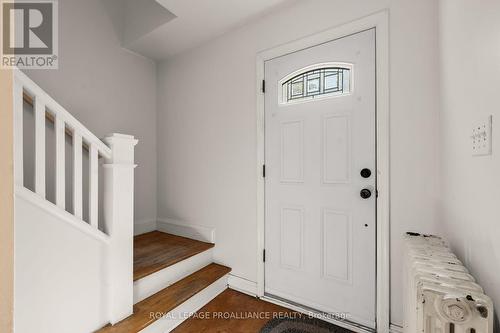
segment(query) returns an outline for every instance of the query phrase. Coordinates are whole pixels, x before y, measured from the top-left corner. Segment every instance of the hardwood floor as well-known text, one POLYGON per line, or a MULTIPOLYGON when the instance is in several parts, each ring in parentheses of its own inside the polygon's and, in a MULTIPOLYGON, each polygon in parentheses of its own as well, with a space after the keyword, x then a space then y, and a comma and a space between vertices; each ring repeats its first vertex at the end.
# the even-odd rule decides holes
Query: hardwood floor
POLYGON ((266 302, 233 290, 227 289, 213 300, 198 311, 195 315, 184 322, 171 332, 178 333, 239 333, 258 333, 263 326, 271 319, 277 316, 290 316, 296 314, 294 311, 271 303, 266 302))
POLYGON ((134 237, 134 281, 158 271, 213 247, 213 244, 173 235, 157 231, 153 231, 145 234, 139 235, 134 237))
POLYGON ((160 318, 151 315, 157 313, 163 314, 167 313, 188 299, 231 271, 231 268, 216 264, 211 264, 179 281, 144 300, 138 303, 134 307, 134 314, 113 326, 107 326, 98 331, 98 333, 125 333, 138 332, 160 318))

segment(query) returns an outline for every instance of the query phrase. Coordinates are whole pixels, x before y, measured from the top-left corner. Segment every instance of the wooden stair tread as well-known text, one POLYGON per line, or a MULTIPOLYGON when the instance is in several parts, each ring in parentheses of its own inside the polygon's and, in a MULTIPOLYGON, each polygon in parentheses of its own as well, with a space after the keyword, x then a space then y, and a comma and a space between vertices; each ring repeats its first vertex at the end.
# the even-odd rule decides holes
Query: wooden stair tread
POLYGON ((134 307, 134 314, 125 319, 113 326, 109 325, 96 332, 99 333, 127 333, 138 332, 154 322, 158 318, 150 318, 150 312, 165 314, 172 310, 231 271, 228 267, 213 263, 179 281, 138 303, 134 307))
POLYGON ((149 275, 172 265, 214 247, 214 244, 195 240, 165 233, 158 231, 154 231, 140 235, 134 237, 134 281, 149 275))

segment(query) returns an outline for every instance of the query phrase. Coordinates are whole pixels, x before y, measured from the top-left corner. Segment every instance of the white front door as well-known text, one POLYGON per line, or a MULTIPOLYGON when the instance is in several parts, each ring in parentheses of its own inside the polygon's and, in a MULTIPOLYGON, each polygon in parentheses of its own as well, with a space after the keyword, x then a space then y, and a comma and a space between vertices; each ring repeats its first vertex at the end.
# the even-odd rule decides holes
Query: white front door
POLYGON ((332 314, 345 314, 348 320, 371 328, 375 327, 376 210, 375 55, 375 31, 372 29, 270 60, 265 62, 265 187, 266 205, 265 228, 265 293, 320 311, 332 314))

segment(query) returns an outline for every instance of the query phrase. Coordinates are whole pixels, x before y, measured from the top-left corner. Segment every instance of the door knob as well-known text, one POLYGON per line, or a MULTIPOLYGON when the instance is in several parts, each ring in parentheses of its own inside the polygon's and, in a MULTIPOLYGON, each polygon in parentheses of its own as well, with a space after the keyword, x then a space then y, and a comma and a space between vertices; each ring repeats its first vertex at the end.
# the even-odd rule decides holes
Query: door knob
POLYGON ((363 168, 360 172, 360 175, 364 178, 369 178, 371 175, 371 170, 367 168, 363 168))
POLYGON ((371 192, 370 190, 365 188, 360 191, 360 194, 361 198, 366 199, 370 198, 372 193, 371 192))

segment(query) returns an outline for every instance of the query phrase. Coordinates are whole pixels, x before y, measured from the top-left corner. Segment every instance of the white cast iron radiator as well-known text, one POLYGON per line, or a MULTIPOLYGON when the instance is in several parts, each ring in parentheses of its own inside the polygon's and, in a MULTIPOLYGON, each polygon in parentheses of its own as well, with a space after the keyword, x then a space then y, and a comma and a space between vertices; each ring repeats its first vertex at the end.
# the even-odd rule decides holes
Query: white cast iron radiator
POLYGON ((483 293, 483 289, 478 285, 468 271, 451 251, 447 242, 438 236, 407 233, 405 237, 405 250, 404 289, 405 293, 404 308, 404 333, 493 333, 493 307, 491 299, 483 293))

